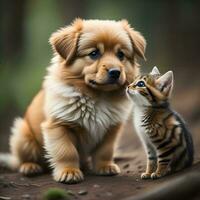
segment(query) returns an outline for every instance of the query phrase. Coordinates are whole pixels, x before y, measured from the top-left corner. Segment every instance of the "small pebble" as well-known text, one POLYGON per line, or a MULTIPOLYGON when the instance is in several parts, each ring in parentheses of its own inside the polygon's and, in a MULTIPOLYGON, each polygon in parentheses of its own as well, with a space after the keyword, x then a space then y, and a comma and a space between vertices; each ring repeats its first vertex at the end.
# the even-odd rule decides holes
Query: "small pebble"
POLYGON ((75 196, 75 193, 73 191, 69 190, 66 191, 66 192, 68 195, 75 196))
POLYGON ((25 194, 21 196, 23 197, 21 198, 26 199, 30 199, 32 197, 28 194, 25 194))
POLYGON ((106 196, 111 196, 114 195, 110 192, 106 192, 106 196))
POLYGON ((94 184, 93 187, 95 188, 99 188, 101 186, 97 184, 94 184))
POLYGON ((88 194, 88 191, 86 190, 81 190, 77 193, 80 195, 84 195, 88 194))
POLYGON ((139 179, 138 178, 135 179, 138 183, 139 179))
POLYGON ((11 197, 4 196, 0 196, 0 200, 11 200, 11 197))

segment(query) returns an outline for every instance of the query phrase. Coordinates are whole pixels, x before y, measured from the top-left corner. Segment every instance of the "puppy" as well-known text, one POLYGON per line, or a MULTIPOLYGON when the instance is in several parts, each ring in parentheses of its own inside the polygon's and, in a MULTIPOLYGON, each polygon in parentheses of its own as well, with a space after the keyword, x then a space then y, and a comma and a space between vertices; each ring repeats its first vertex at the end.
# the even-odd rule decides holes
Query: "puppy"
POLYGON ((87 165, 87 158, 91 157, 93 171, 99 175, 115 175, 120 173, 120 169, 113 161, 113 154, 116 138, 128 116, 131 105, 125 94, 125 88, 128 83, 132 82, 139 72, 136 56, 144 58, 145 44, 145 40, 141 34, 130 27, 127 21, 91 20, 76 19, 71 25, 63 28, 52 34, 50 41, 54 52, 54 56, 50 65, 42 87, 28 108, 23 119, 19 118, 15 120, 10 141, 11 154, 1 155, 1 163, 14 169, 18 169, 22 174, 29 175, 40 173, 43 171, 44 164, 46 159, 53 170, 53 177, 55 181, 69 183, 81 182, 84 178, 81 168, 87 165))

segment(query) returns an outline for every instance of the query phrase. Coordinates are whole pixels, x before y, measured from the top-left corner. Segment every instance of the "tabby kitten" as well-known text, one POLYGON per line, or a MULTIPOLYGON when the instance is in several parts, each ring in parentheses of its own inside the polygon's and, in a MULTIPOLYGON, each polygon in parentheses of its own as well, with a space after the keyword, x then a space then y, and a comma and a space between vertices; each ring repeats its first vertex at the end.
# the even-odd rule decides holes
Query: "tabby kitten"
POLYGON ((191 135, 185 125, 185 123, 177 113, 171 109, 168 101, 172 91, 173 85, 173 72, 169 71, 161 76, 157 67, 154 67, 150 74, 137 77, 135 81, 127 87, 127 93, 134 103, 134 124, 137 132, 144 146, 147 157, 147 164, 145 173, 140 174, 142 179, 146 179, 150 178, 154 179, 159 178, 173 172, 178 171, 191 165, 193 161, 193 143, 191 135))

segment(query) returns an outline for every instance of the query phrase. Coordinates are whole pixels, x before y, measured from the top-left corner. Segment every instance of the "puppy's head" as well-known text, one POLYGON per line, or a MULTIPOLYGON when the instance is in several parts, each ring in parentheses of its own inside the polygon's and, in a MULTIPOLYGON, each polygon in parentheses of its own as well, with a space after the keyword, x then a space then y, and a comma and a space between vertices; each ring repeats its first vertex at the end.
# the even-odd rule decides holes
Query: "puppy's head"
POLYGON ((59 56, 60 63, 58 73, 60 78, 64 80, 69 84, 80 83, 95 89, 106 91, 116 90, 123 87, 126 83, 131 82, 134 77, 138 74, 137 64, 135 59, 136 55, 145 59, 144 54, 146 43, 142 35, 130 27, 127 21, 91 20, 84 20, 78 19, 73 22, 71 26, 68 26, 58 31, 51 36, 50 42, 56 55, 59 56))

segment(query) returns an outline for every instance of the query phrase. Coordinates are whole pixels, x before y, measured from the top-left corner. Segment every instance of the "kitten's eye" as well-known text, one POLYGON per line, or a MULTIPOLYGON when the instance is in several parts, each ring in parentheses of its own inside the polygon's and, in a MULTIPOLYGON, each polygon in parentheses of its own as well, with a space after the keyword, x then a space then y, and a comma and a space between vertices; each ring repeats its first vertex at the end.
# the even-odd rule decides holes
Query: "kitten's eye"
POLYGON ((97 49, 88 54, 91 59, 94 60, 98 59, 101 55, 99 49, 97 49))
POLYGON ((125 55, 124 54, 123 52, 119 50, 116 55, 119 59, 120 61, 124 60, 125 55))
POLYGON ((136 86, 141 87, 145 87, 145 85, 144 81, 140 81, 138 82, 137 82, 136 86))

